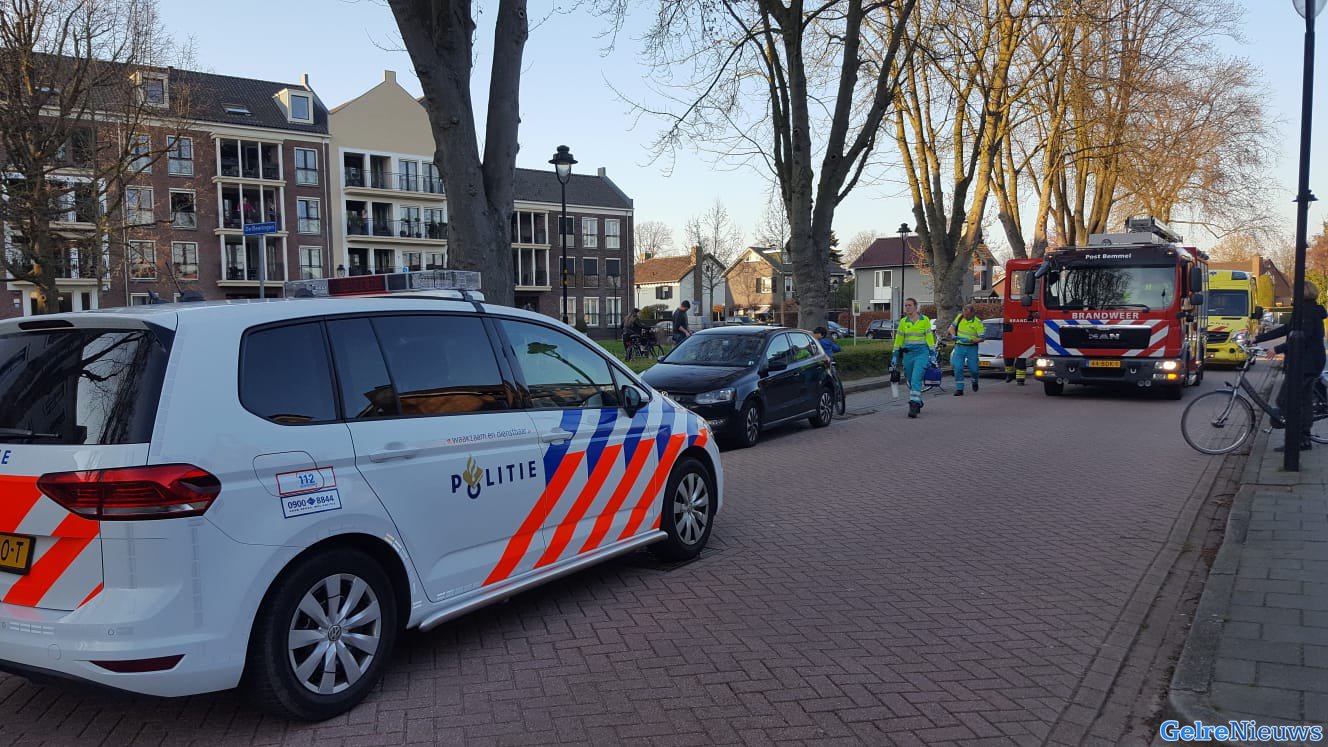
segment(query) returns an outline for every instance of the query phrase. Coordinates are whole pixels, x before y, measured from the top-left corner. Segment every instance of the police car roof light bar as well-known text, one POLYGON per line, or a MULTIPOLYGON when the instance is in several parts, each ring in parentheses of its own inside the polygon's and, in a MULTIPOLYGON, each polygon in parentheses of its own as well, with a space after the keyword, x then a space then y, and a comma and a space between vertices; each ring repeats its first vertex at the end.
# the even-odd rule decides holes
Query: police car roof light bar
POLYGON ((457 291, 459 298, 469 299, 470 293, 480 291, 481 273, 473 271, 453 270, 425 270, 411 272, 288 281, 284 283, 284 296, 289 297, 332 297, 378 295, 427 291, 457 291))

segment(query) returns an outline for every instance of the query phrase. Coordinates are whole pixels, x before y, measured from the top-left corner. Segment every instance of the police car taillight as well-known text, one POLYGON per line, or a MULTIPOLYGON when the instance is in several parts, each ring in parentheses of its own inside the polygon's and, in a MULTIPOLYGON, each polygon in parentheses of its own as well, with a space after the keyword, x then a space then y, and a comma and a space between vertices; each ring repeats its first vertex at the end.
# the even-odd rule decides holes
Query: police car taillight
POLYGON ((456 291, 458 298, 466 298, 467 294, 479 292, 481 276, 479 272, 456 270, 425 270, 421 271, 290 281, 284 282, 284 296, 289 297, 326 297, 383 295, 387 294, 436 291, 456 291))
POLYGON ((38 489, 72 513, 92 520, 139 520, 198 516, 206 512, 221 490, 219 478, 202 469, 186 463, 111 469, 52 473, 41 476, 37 482, 38 489))

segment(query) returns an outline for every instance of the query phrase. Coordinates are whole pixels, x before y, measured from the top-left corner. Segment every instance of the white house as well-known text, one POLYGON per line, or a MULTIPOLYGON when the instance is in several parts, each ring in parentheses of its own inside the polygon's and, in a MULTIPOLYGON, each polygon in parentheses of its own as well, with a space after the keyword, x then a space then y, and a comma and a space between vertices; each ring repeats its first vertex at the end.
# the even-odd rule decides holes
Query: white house
POLYGON ((634 307, 643 309, 652 306, 665 306, 670 313, 684 299, 691 302, 692 327, 696 328, 705 327, 712 318, 710 311, 716 306, 725 306, 727 295, 723 274, 725 267, 711 255, 704 255, 704 272, 697 274, 697 257, 700 252, 695 249, 688 255, 657 257, 635 264, 633 269, 634 307))

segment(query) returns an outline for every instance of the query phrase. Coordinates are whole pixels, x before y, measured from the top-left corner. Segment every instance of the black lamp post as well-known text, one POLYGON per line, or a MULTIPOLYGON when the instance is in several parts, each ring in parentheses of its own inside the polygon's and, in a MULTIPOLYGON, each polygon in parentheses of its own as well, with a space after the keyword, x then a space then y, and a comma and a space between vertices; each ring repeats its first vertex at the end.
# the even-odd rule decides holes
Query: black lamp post
POLYGON ((570 178, 572 165, 577 163, 570 152, 568 146, 560 145, 549 163, 555 166, 555 172, 561 187, 561 198, 562 203, 559 226, 561 249, 562 321, 568 324, 567 301, 567 265, 565 224, 566 204, 566 186, 570 178))
POLYGON ((1313 416, 1304 412, 1304 399, 1302 389, 1304 358, 1301 325, 1305 313, 1304 294, 1308 209, 1309 203, 1316 200, 1310 189, 1309 184, 1313 83, 1314 35, 1314 20, 1328 0, 1293 0, 1293 6, 1305 20, 1301 134, 1297 202, 1297 220, 1291 331, 1287 340, 1286 401, 1286 423, 1283 470, 1299 471, 1299 453, 1303 418, 1313 416))
POLYGON ((898 230, 901 238, 901 259, 900 272, 901 276, 900 289, 900 305, 898 309, 894 309, 893 298, 891 303, 893 314, 896 324, 896 329, 900 319, 902 319, 902 309, 904 302, 905 284, 908 249, 907 238, 910 232, 909 224, 902 222, 898 230))

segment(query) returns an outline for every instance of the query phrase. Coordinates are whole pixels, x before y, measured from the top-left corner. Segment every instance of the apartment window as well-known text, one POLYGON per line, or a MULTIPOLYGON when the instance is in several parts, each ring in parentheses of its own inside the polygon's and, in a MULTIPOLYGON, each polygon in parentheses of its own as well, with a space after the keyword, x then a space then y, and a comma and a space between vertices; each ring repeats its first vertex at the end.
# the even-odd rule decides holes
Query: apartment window
POLYGON ((622 299, 617 297, 610 297, 605 299, 605 325, 609 327, 616 327, 621 326, 622 322, 621 311, 621 305, 622 299))
POLYGON ((621 222, 617 219, 606 219, 604 228, 605 232, 605 249, 620 249, 620 228, 621 222))
POLYGON ((547 225, 547 213, 524 211, 514 211, 512 219, 512 242, 524 244, 548 244, 547 225))
POLYGON ((442 194, 444 189, 439 170, 435 164, 431 163, 424 163, 424 176, 423 191, 438 194, 442 194))
POLYGON ((312 121, 312 111, 311 97, 306 94, 290 93, 290 104, 291 120, 295 121, 308 122, 312 121))
POLYGON ((180 280, 198 280, 198 244, 193 242, 172 242, 172 266, 175 277, 180 280))
POLYGON ((590 288, 595 288, 599 287, 599 282, 598 259, 593 257, 587 257, 582 259, 582 271, 583 287, 590 288))
POLYGON ((126 214, 128 223, 132 226, 151 226, 155 222, 153 210, 153 189, 148 187, 126 187, 125 192, 126 214))
POLYGON ((150 303, 150 295, 147 293, 130 293, 130 306, 149 305, 150 303))
POLYGON ((784 287, 784 292, 791 295, 794 291, 793 279, 792 276, 787 275, 783 277, 784 287))
POLYGON ((583 307, 584 309, 584 318, 587 326, 594 327, 600 326, 600 298, 589 297, 584 299, 583 307))
POLYGON ((260 179, 277 180, 281 179, 280 146, 276 143, 231 139, 218 139, 217 144, 218 171, 222 177, 239 177, 249 179, 260 179))
POLYGON ((165 76, 140 72, 136 74, 139 93, 144 103, 156 107, 165 107, 168 103, 167 83, 165 76))
POLYGON ((192 176, 194 172, 192 138, 184 137, 168 136, 167 140, 168 150, 168 173, 171 175, 192 176))
POLYGON ((399 236, 406 237, 423 238, 421 218, 421 209, 418 207, 402 207, 400 211, 400 219, 399 236))
POLYGON ((149 135, 133 135, 129 148, 131 158, 129 166, 132 172, 151 173, 151 144, 149 135))
POLYGON ((565 305, 562 306, 562 314, 568 323, 575 323, 576 319, 576 311, 577 301, 576 297, 569 297, 565 299, 565 305))
POLYGON ((447 266, 444 252, 426 252, 424 256, 425 265, 424 269, 428 270, 435 269, 443 269, 447 266))
POLYGON ((313 149, 295 148, 294 152, 296 173, 296 184, 301 185, 318 185, 318 175, 317 151, 313 149))
POLYGON ((667 300, 673 297, 673 286, 656 286, 655 291, 655 296, 657 300, 667 300))
POLYGON ((549 256, 551 252, 547 249, 521 248, 513 250, 513 279, 515 287, 524 288, 551 288, 549 274, 550 261, 549 256))
POLYGON ((617 258, 605 258, 605 265, 606 287, 613 288, 621 287, 621 260, 617 258))
POLYGON ((565 278, 566 284, 570 287, 574 287, 576 283, 577 263, 575 258, 566 258, 561 261, 562 273, 560 280, 565 278))
POLYGON ((426 208, 424 211, 424 226, 425 238, 436 240, 445 240, 447 237, 447 219, 446 210, 441 208, 426 208))
POLYGON ((145 280, 149 281, 157 279, 157 273, 155 243, 150 241, 129 241, 128 249, 131 280, 141 281, 145 280))
POLYGON ((301 246, 299 250, 300 264, 300 279, 304 280, 311 279, 319 279, 323 277, 323 271, 322 248, 301 246))
POLYGON ((419 192, 419 162, 411 160, 400 160, 399 165, 400 170, 399 177, 399 187, 402 191, 419 192))
POLYGON ((757 280, 757 293, 762 294, 767 294, 772 293, 773 284, 772 283, 772 278, 768 277, 759 277, 757 280))
POLYGON ((195 193, 191 191, 183 191, 171 190, 170 195, 171 223, 173 227, 191 229, 197 228, 197 216, 195 202, 195 193))
POLYGON ((316 234, 321 232, 320 203, 319 199, 305 198, 298 198, 297 203, 297 221, 299 233, 316 234))
POLYGON ((598 220, 595 218, 583 218, 582 221, 583 248, 594 248, 598 246, 597 237, 598 239, 598 220))
POLYGON ((562 216, 560 220, 561 230, 561 235, 568 246, 575 246, 576 232, 576 218, 573 216, 562 216))
POLYGON ((874 288, 881 289, 892 287, 892 271, 888 270, 876 270, 874 273, 874 280, 873 284, 874 288))

